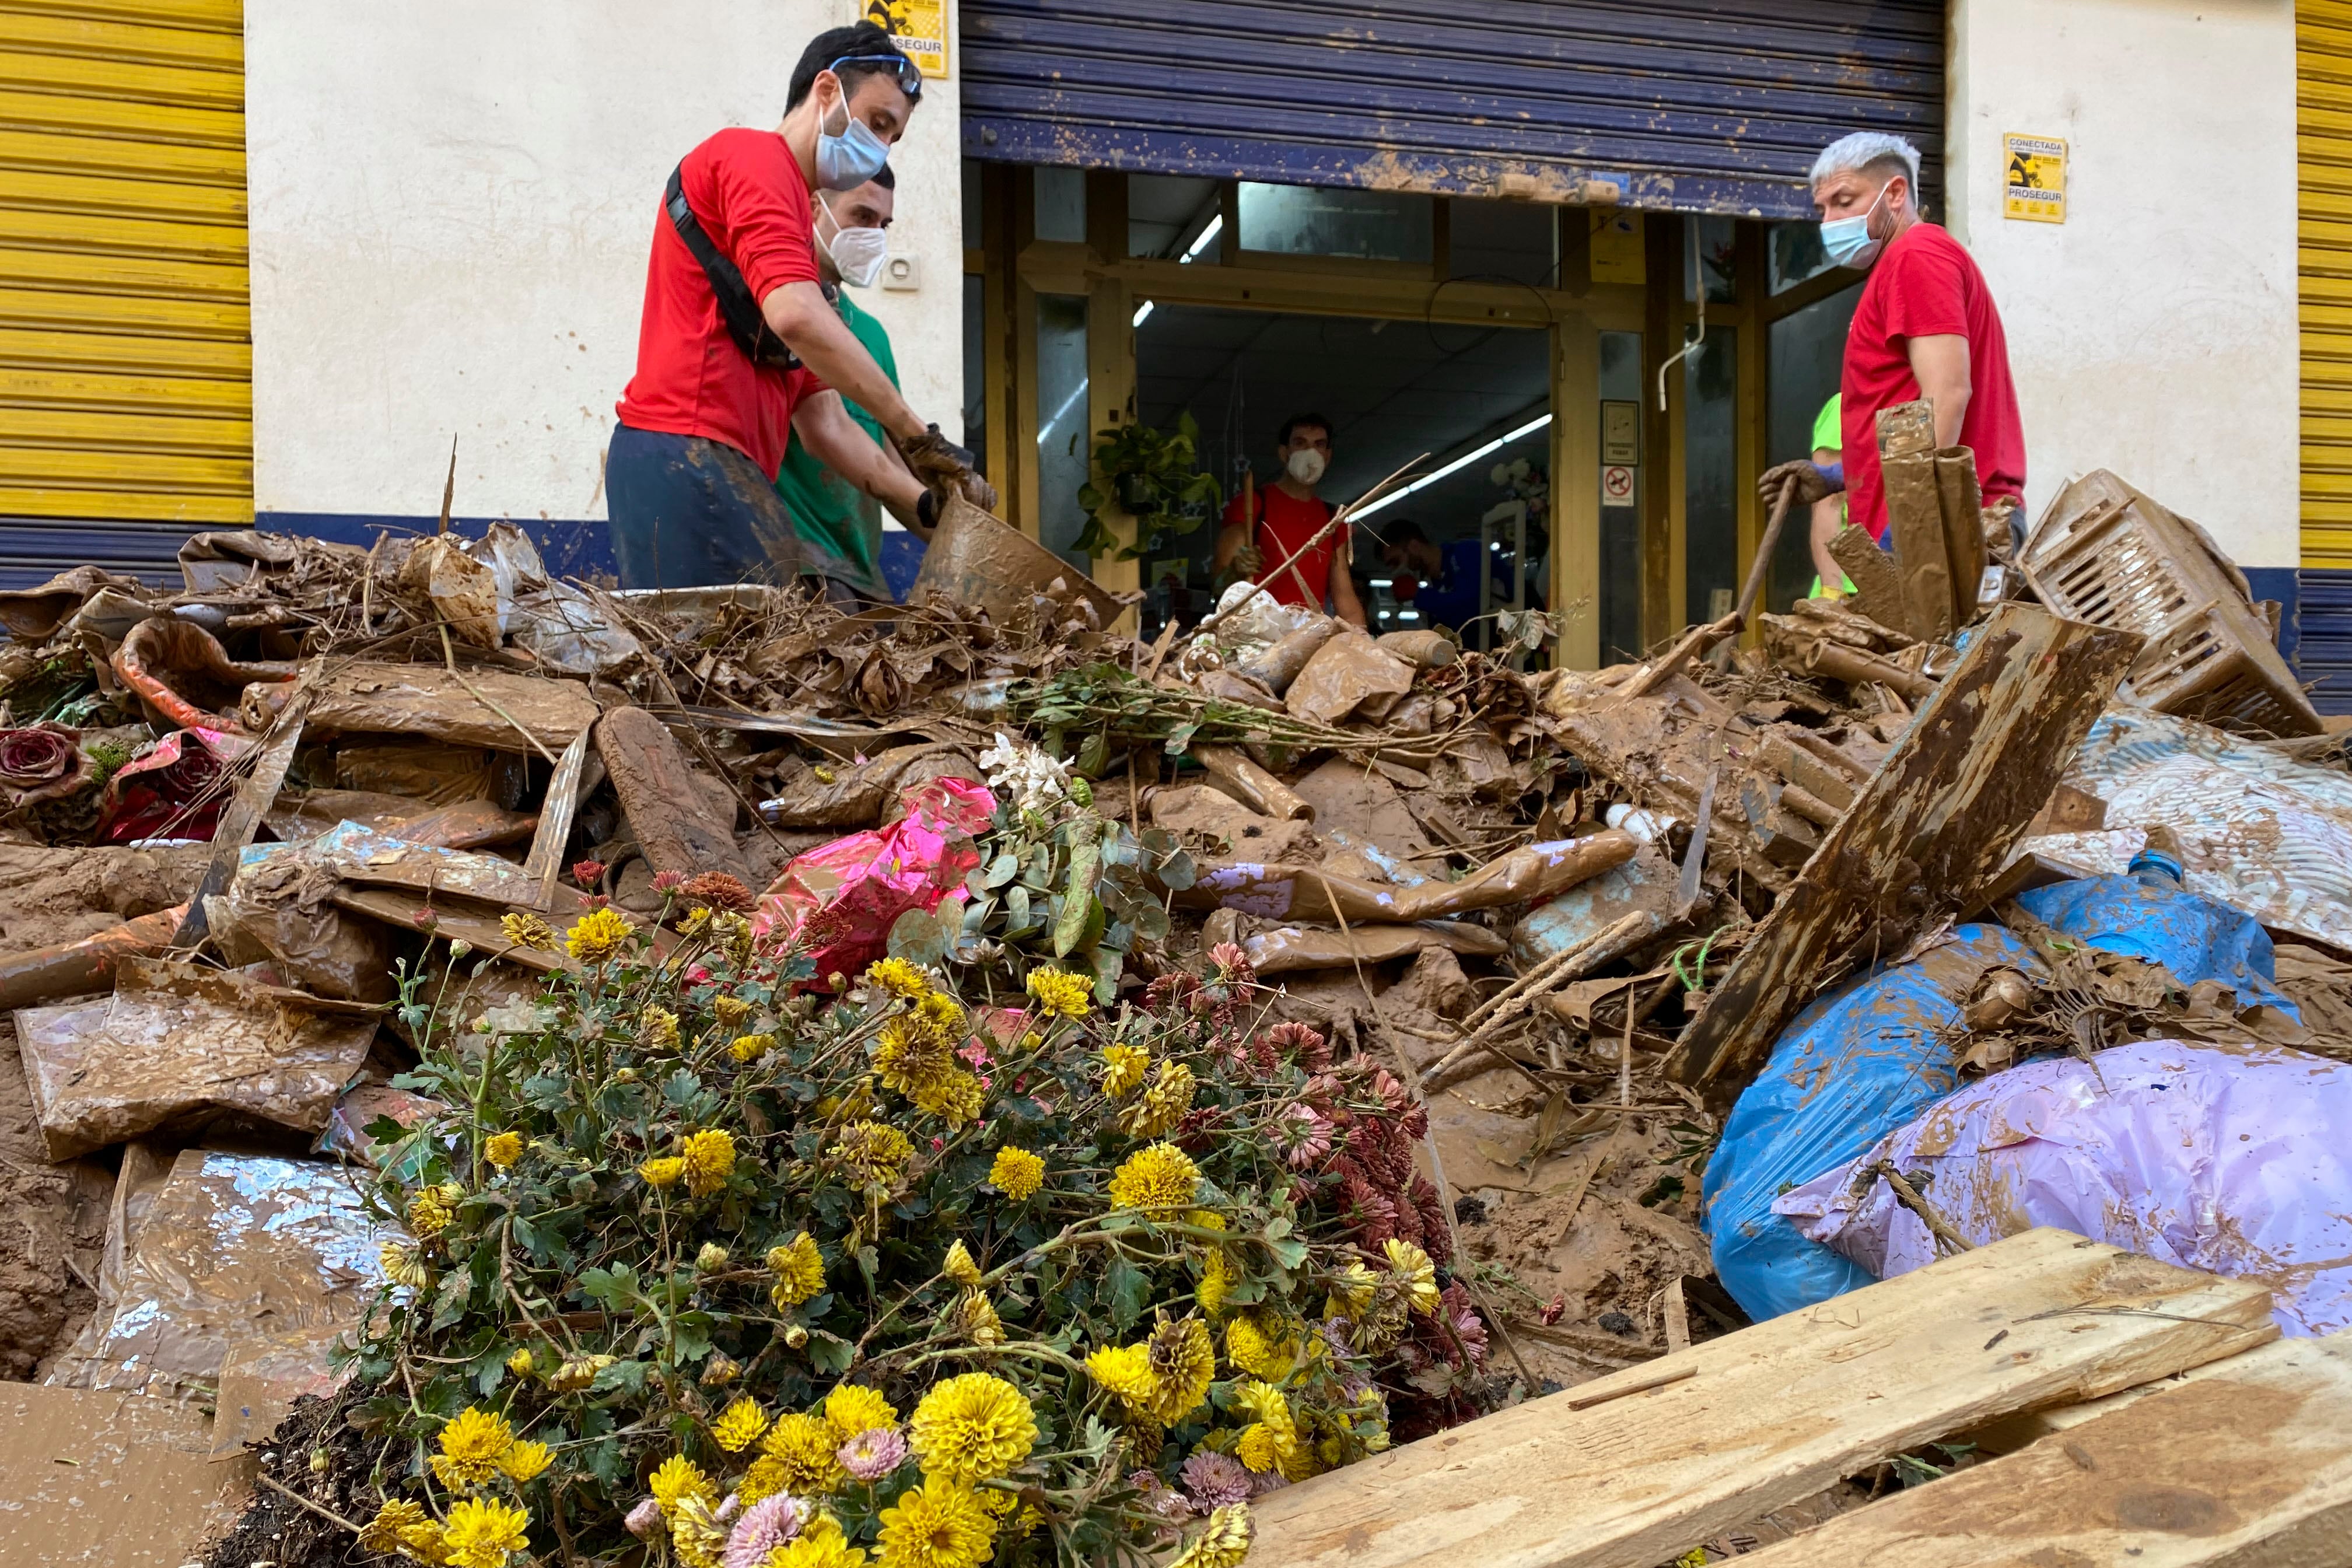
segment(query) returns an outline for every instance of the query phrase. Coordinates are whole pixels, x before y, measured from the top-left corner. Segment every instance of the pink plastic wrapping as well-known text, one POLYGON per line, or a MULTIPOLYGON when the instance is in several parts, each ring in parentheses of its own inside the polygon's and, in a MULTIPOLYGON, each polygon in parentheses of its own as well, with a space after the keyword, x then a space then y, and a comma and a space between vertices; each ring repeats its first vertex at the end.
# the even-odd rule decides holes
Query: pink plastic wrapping
POLYGON ((988 826, 996 802, 989 789, 968 779, 935 778, 903 795, 907 815, 888 827, 843 837, 792 859, 762 897, 754 932, 765 946, 805 939, 820 984, 834 973, 854 976, 884 952, 893 922, 912 909, 934 913, 943 902, 959 909, 965 896, 962 883, 981 859, 972 837, 988 826))
POLYGON ((2268 1282, 2274 1293, 2273 1316, 2287 1335, 2322 1335, 2352 1326, 2352 1066, 2290 1050, 2151 1041, 2100 1051, 2093 1067, 2072 1058, 2036 1060, 1962 1088, 1860 1157, 1780 1196, 1772 1205, 1810 1238, 1824 1243, 1882 1279, 1925 1266, 1937 1256, 1925 1225, 1878 1178, 1856 1193, 1856 1174, 1887 1159, 1922 1188, 1927 1203, 1960 1235, 1979 1245, 2038 1226, 2058 1226, 2175 1265, 2268 1282))

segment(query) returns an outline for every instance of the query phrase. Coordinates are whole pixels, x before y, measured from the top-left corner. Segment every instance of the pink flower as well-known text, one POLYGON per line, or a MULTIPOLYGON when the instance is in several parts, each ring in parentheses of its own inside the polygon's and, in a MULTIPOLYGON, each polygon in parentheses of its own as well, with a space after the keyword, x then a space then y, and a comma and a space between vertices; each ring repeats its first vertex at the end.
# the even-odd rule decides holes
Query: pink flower
POLYGON ((600 881, 606 868, 605 864, 595 859, 583 858, 571 867, 571 873, 576 882, 584 888, 593 887, 600 881))
POLYGON ((644 1498, 629 1510, 625 1519, 625 1526, 630 1533, 641 1540, 650 1540, 660 1528, 662 1518, 659 1507, 655 1499, 649 1496, 644 1498))
POLYGON ((977 1071, 992 1064, 989 1044, 976 1036, 963 1046, 958 1048, 955 1054, 977 1071))
POLYGON ((653 891, 666 895, 671 893, 682 887, 687 879, 684 873, 673 869, 657 872, 652 879, 653 891))
POLYGON ((906 1439, 896 1427, 878 1427, 861 1432, 841 1447, 836 1457, 844 1468, 856 1479, 869 1483, 882 1479, 897 1470, 906 1459, 908 1450, 906 1439))
POLYGON ((1208 955, 1211 963, 1227 981, 1246 984, 1255 983, 1256 977, 1254 967, 1243 948, 1234 942, 1221 942, 1213 947, 1208 955))
POLYGON ((1197 1451, 1184 1461, 1179 1475, 1193 1505, 1202 1512, 1246 1501, 1254 1494, 1249 1471, 1234 1456, 1211 1450, 1197 1451))
POLYGON ((1129 1474, 1128 1482, 1141 1493, 1146 1506, 1164 1520, 1181 1523, 1191 1516, 1192 1510, 1185 1496, 1169 1488, 1154 1471, 1139 1468, 1129 1474))
POLYGON ((722 1554, 723 1568, 761 1568, 770 1552, 793 1540, 811 1515, 810 1506, 799 1499, 782 1493, 768 1497, 746 1510, 732 1531, 722 1554))
POLYGON ((1304 1023, 1288 1021, 1275 1026, 1259 1037, 1265 1047, 1277 1058, 1295 1056, 1309 1072, 1323 1070, 1329 1064, 1329 1050, 1325 1036, 1304 1023))
POLYGON ((1289 1107, 1273 1127, 1274 1141, 1294 1170, 1309 1170, 1330 1153, 1333 1124, 1303 1104, 1289 1107))

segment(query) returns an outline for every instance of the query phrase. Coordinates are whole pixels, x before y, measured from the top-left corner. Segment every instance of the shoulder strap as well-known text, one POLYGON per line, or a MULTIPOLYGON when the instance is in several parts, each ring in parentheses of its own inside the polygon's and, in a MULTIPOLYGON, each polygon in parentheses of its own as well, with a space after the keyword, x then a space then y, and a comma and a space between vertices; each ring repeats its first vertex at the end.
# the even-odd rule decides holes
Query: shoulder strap
POLYGON ((766 323, 758 303, 738 267, 717 248, 694 215, 682 189, 682 163, 669 175, 665 193, 665 210, 679 237, 704 272, 711 287, 729 335, 742 353, 756 364, 797 370, 802 363, 766 323))

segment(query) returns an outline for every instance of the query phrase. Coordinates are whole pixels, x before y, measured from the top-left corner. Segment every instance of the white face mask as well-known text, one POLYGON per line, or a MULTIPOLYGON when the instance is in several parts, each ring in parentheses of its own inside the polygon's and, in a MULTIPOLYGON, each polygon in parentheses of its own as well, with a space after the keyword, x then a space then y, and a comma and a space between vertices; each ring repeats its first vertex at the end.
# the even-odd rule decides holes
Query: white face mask
MULTIPOLYGON (((871 287, 878 279, 888 257, 887 232, 876 227, 842 227, 834 219, 835 235, 827 241, 820 227, 816 238, 845 283, 861 289, 871 287)), ((829 207, 824 216, 832 218, 829 207)))
POLYGON ((1287 458, 1286 467, 1289 476, 1303 485, 1312 485, 1318 482, 1327 470, 1328 459, 1320 451, 1311 447, 1301 447, 1292 452, 1287 458))

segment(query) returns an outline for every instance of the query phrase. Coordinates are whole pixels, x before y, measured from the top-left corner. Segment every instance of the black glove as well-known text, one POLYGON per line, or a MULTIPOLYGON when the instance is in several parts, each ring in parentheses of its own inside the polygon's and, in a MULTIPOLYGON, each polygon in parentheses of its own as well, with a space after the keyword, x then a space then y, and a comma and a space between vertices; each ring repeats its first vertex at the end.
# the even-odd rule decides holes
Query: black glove
POLYGON ((1844 489, 1842 475, 1835 479, 1810 460, 1800 459, 1780 464, 1767 470, 1759 479, 1758 494, 1768 508, 1779 504, 1783 488, 1792 478, 1798 486, 1792 504, 1808 506, 1844 489))

